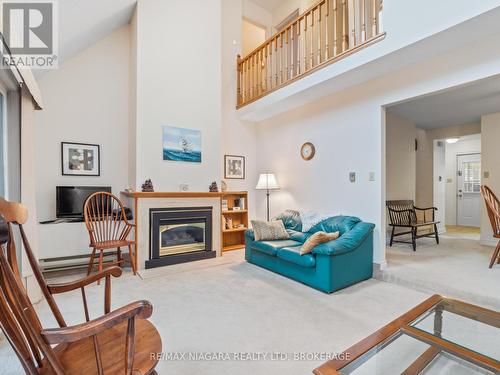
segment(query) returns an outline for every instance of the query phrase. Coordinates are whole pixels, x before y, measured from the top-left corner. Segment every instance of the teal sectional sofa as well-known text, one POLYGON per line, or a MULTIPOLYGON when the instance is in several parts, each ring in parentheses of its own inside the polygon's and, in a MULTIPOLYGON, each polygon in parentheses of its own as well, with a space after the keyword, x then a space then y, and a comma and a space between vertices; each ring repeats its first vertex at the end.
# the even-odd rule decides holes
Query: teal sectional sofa
POLYGON ((358 218, 347 216, 335 216, 322 221, 314 226, 306 233, 301 232, 301 221, 285 214, 279 217, 283 222, 290 236, 288 240, 266 241, 255 241, 253 230, 247 230, 246 235, 245 257, 248 262, 265 268, 325 292, 330 293, 372 277, 373 271, 373 234, 374 224, 363 222, 358 218), (339 231, 341 235, 338 239, 316 246, 311 254, 300 255, 300 248, 307 238, 317 231, 323 231, 329 233, 339 231))

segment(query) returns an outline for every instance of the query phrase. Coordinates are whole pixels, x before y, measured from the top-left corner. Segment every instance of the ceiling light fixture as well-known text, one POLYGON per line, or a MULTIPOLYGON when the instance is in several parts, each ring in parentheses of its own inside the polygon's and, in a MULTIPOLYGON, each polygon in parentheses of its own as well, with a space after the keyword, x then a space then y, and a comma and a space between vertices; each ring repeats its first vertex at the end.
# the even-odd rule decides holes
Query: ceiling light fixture
POLYGON ((450 138, 446 139, 446 142, 449 144, 453 144, 458 142, 459 140, 459 138, 450 138))

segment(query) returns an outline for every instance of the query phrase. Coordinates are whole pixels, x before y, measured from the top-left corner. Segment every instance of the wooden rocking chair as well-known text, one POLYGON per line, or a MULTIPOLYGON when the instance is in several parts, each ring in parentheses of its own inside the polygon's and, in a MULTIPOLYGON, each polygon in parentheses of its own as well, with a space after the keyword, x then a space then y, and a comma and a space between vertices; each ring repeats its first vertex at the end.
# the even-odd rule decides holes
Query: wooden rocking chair
POLYGON ((76 281, 62 284, 46 284, 30 246, 23 225, 27 220, 28 214, 25 207, 16 203, 9 203, 0 197, 0 326, 19 359, 26 374, 31 375, 70 375, 74 374, 97 375, 154 375, 158 360, 155 354, 161 352, 162 346, 160 335, 154 326, 147 320, 152 315, 152 305, 146 301, 134 302, 111 312, 111 276, 117 277, 121 275, 121 269, 116 266, 76 281), (26 292, 19 274, 12 225, 18 225, 25 252, 36 279, 45 297, 60 328, 44 329, 26 292), (68 327, 52 295, 81 289, 86 323, 68 327), (105 278, 105 288, 104 315, 90 321, 85 292, 85 287, 105 278))
POLYGON ((412 246, 414 251, 416 251, 416 239, 426 237, 434 237, 438 245, 439 243, 439 238, 437 226, 440 222, 435 220, 435 211, 437 211, 436 207, 421 208, 415 207, 413 200, 393 200, 385 202, 388 209, 390 222, 389 224, 392 228, 390 243, 391 248, 394 242, 405 243, 410 243, 412 246), (427 227, 429 226, 433 226, 434 230, 433 232, 420 235, 418 233, 418 228, 427 227), (411 242, 403 241, 395 241, 394 237, 405 235, 411 234, 411 242), (411 230, 405 232, 395 233, 395 227, 408 228, 411 230), (423 220, 419 220, 417 216, 417 211, 423 212, 423 220), (430 218, 427 213, 428 211, 431 211, 430 218))
POLYGON ((499 241, 493 253, 490 261, 489 268, 491 269, 495 263, 500 264, 500 201, 493 192, 488 186, 483 185, 481 188, 481 194, 485 201, 490 222, 492 227, 493 233, 493 237, 499 239, 499 241))

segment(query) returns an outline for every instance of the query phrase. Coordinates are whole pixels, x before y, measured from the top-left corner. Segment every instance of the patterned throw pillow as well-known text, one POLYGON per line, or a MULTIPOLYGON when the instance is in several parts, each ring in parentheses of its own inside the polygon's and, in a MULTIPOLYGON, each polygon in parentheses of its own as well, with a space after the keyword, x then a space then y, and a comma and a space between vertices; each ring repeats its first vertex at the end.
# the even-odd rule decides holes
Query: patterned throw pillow
POLYGON ((268 221, 257 221, 253 220, 251 221, 256 241, 275 240, 280 240, 289 239, 289 235, 284 226, 283 222, 281 220, 266 222, 268 221))
POLYGON ((300 251, 300 255, 308 254, 312 252, 313 248, 322 243, 325 243, 337 239, 340 235, 339 231, 331 233, 327 233, 322 231, 319 231, 310 236, 303 245, 300 251))

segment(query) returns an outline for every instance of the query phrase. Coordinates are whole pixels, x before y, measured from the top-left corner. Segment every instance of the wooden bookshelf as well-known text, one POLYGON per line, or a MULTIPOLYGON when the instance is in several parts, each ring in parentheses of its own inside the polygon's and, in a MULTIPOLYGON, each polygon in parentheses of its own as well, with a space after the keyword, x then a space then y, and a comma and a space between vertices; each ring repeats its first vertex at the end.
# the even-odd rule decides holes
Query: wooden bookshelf
POLYGON ((221 201, 221 219, 222 221, 221 226, 222 252, 244 248, 245 244, 245 232, 248 228, 248 192, 222 192, 221 201), (239 201, 243 200, 244 202, 238 211, 234 209, 239 201), (233 221, 231 228, 227 228, 225 224, 229 221, 233 221))

